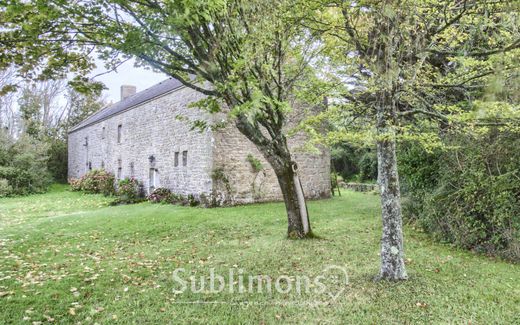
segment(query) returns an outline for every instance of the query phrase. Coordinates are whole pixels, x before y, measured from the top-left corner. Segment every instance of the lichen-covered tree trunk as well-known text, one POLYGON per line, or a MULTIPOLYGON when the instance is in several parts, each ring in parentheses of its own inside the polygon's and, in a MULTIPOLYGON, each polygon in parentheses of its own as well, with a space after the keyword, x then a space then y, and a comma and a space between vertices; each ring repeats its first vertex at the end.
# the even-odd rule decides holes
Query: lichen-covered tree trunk
POLYGON ((381 195, 382 217, 383 231, 382 229, 380 279, 395 280, 403 280, 407 278, 404 261, 403 233, 402 224, 402 217, 400 197, 400 190, 397 166, 396 147, 395 133, 393 131, 391 126, 393 113, 392 109, 387 107, 382 109, 378 115, 378 139, 377 146, 378 168, 378 179, 381 195))
POLYGON ((290 162, 290 165, 285 165, 281 168, 275 168, 275 172, 284 198, 288 220, 288 238, 302 238, 307 237, 310 233, 310 225, 304 194, 297 174, 293 169, 294 162, 290 162))
POLYGON ((297 171, 297 164, 292 160, 285 136, 280 129, 272 132, 270 140, 264 136, 258 128, 254 128, 247 120, 244 116, 239 116, 236 122, 237 129, 254 143, 273 169, 277 177, 279 184, 285 203, 288 221, 288 237, 293 238, 304 238, 311 235, 311 228, 304 195, 297 171))

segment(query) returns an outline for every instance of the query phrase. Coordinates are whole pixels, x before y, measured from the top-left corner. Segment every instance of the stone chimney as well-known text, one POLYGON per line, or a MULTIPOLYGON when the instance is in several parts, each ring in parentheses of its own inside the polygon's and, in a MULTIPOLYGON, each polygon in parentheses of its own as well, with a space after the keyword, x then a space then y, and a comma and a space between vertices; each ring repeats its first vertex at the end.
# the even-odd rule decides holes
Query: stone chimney
POLYGON ((121 88, 121 101, 128 97, 129 97, 135 94, 136 92, 136 86, 130 85, 122 85, 121 88))

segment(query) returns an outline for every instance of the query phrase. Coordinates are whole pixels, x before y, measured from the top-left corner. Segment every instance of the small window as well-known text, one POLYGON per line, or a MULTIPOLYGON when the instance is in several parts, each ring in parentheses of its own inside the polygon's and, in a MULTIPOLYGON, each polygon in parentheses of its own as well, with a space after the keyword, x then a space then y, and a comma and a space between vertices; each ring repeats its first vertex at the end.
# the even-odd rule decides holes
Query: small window
POLYGON ((86 146, 87 148, 88 144, 88 137, 85 137, 85 141, 84 146, 86 146))
POLYGON ((102 127, 102 131, 101 135, 102 139, 105 139, 106 132, 106 128, 104 127, 102 127))
POLYGON ((135 173, 134 164, 132 161, 130 164, 130 175, 131 177, 135 177, 135 173))
POLYGON ((105 168, 105 164, 103 160, 101 163, 101 168, 104 169, 105 168))
POLYGON ((117 178, 119 179, 122 179, 122 160, 120 159, 118 161, 117 178))
POLYGON ((117 141, 117 143, 121 143, 122 139, 122 125, 120 125, 122 124, 118 125, 117 141))
POLYGON ((187 159, 188 153, 187 151, 183 151, 182 154, 182 160, 183 166, 187 166, 187 159))
POLYGON ((89 160, 88 165, 88 169, 91 170, 92 170, 92 164, 89 160))
POLYGON ((174 157, 174 167, 177 167, 179 164, 179 152, 175 152, 174 157))

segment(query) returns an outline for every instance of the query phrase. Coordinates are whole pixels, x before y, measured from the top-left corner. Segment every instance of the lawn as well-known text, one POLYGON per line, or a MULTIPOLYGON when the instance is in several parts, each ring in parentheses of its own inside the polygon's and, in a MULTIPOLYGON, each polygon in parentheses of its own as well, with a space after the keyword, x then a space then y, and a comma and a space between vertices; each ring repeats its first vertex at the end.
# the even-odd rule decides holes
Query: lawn
POLYGON ((207 209, 161 205, 143 204, 124 206, 109 206, 110 200, 101 196, 69 192, 65 186, 55 186, 50 193, 21 198, 0 199, 0 323, 79 323, 83 324, 170 323, 232 324, 311 323, 337 324, 344 323, 460 323, 468 324, 520 323, 520 266, 434 243, 425 235, 410 227, 405 228, 405 245, 409 280, 401 283, 375 282, 372 277, 377 274, 380 227, 378 196, 347 191, 342 197, 308 203, 314 232, 321 238, 297 241, 285 239, 286 223, 283 204, 273 203, 227 208, 207 209), (229 279, 229 269, 248 275, 287 279, 279 283, 285 288, 295 288, 298 276, 317 277, 329 265, 344 267, 348 274, 348 286, 339 278, 331 276, 324 281, 328 292, 317 293, 312 286, 310 292, 233 292, 177 292, 180 286, 171 273, 178 268, 184 268, 184 275, 204 276, 207 282, 211 269, 229 279))

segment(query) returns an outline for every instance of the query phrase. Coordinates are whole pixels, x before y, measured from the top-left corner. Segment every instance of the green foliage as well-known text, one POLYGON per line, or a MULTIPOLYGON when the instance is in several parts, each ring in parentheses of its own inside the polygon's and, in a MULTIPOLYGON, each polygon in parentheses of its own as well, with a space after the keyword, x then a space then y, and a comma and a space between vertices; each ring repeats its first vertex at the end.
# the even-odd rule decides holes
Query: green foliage
POLYGON ((95 169, 90 171, 79 179, 70 179, 69 182, 73 191, 82 191, 93 194, 103 194, 107 196, 115 194, 115 179, 114 175, 102 169, 95 169))
POLYGON ((353 181, 360 182, 375 181, 377 178, 377 159, 376 155, 371 148, 359 147, 344 142, 333 145, 331 152, 331 157, 334 170, 346 181, 353 181))
MULTIPOLYGON (((58 23, 60 15, 59 6, 54 6, 48 1, 3 1, 0 11, 0 38, 2 42, 0 49, 0 71, 9 67, 16 67, 17 75, 27 81, 35 81, 59 79, 65 78, 69 72, 77 75, 70 83, 83 91, 90 88, 86 86, 91 80, 80 76, 86 75, 94 68, 93 57, 89 56, 88 52, 82 52, 77 46, 64 46, 65 43, 75 40, 78 35, 71 33, 65 33, 58 26, 64 27, 73 22, 64 20, 58 23), (42 35, 57 41, 44 41, 42 35)), ((92 88, 99 91, 100 85, 94 82, 92 88)), ((12 90, 16 89, 17 83, 7 86, 12 90)))
POLYGON ((0 198, 2 197, 6 197, 13 193, 13 189, 12 186, 9 185, 9 181, 7 179, 1 178, 0 179, 0 198))
POLYGON ((8 134, 8 133, 3 130, 0 130, 0 166, 4 166, 8 165, 11 158, 10 155, 10 149, 14 142, 14 139, 11 138, 8 134))
POLYGON ((213 181, 219 185, 223 185, 227 192, 230 193, 231 191, 231 185, 228 177, 227 177, 225 169, 222 167, 217 167, 212 170, 211 177, 213 181))
POLYGON ((83 179, 81 178, 76 178, 78 179, 72 178, 68 180, 68 182, 70 186, 71 191, 82 191, 82 183, 83 179))
POLYGON ((333 168, 343 179, 347 181, 353 178, 359 172, 358 165, 358 159, 359 155, 353 146, 347 145, 349 144, 337 144, 331 148, 331 156, 333 168))
POLYGON ((252 155, 253 154, 248 154, 246 158, 247 161, 249 162, 252 169, 254 173, 258 173, 264 169, 264 168, 261 161, 257 158, 252 155))
POLYGON ((65 122, 63 126, 64 130, 65 131, 84 120, 84 119, 102 108, 107 104, 98 94, 94 93, 90 93, 84 94, 70 88, 68 88, 65 96, 70 107, 70 111, 65 122))
POLYGON ((406 192, 409 187, 412 191, 423 190, 428 191, 435 187, 438 181, 441 164, 439 157, 444 152, 440 149, 431 152, 426 150, 421 146, 415 143, 403 143, 399 149, 399 172, 401 175, 405 175, 401 186, 405 192, 406 192))
POLYGON ((117 198, 115 202, 117 204, 131 204, 140 202, 144 200, 144 196, 140 188, 139 182, 134 178, 125 178, 118 181, 117 185, 116 196, 117 198))
POLYGON ((32 193, 40 193, 45 191, 51 183, 51 178, 46 166, 47 158, 47 145, 42 142, 25 135, 16 140, 11 139, 5 132, 0 131, 0 179, 4 179, 3 196, 12 195, 24 195, 32 193))
POLYGON ((334 192, 334 190, 338 188, 338 174, 334 172, 331 172, 330 175, 331 187, 333 194, 334 192))
POLYGON ((47 167, 54 181, 62 183, 66 183, 68 174, 68 153, 67 142, 59 138, 49 138, 47 141, 49 145, 48 153, 47 167))
POLYGON ((157 188, 147 197, 148 201, 149 201, 153 203, 174 203, 172 191, 166 188, 157 188))
POLYGON ((156 203, 173 204, 184 206, 199 206, 202 202, 205 206, 210 207, 205 200, 209 199, 204 195, 201 195, 198 199, 195 195, 191 194, 186 196, 179 194, 172 193, 170 189, 164 188, 158 188, 153 191, 146 199, 152 203, 156 203))
POLYGON ((337 143, 342 141, 368 143, 384 139, 389 140, 419 141, 430 150, 442 145, 440 133, 430 127, 473 129, 479 124, 498 123, 517 128, 520 123, 520 111, 513 109, 514 114, 503 112, 497 113, 496 107, 503 109, 512 103, 518 107, 520 31, 517 27, 520 23, 517 1, 507 1, 492 3, 483 1, 471 2, 430 1, 422 2, 408 1, 342 1, 340 6, 333 5, 333 1, 305 4, 313 12, 308 14, 307 26, 321 33, 327 60, 333 67, 333 73, 324 74, 330 81, 330 97, 334 98, 328 110, 312 119, 318 125, 326 119, 332 127, 330 135, 318 137, 327 143, 337 143), (336 9, 323 10, 327 4, 336 9))
POLYGON ((368 151, 363 154, 359 159, 358 165, 359 171, 359 176, 358 174, 359 181, 363 182, 370 180, 376 180, 378 172, 377 167, 378 165, 376 153, 368 151))
POLYGON ((501 256, 508 259, 520 261, 520 156, 518 149, 520 142, 517 134, 495 129, 483 135, 450 135, 447 140, 452 148, 442 152, 428 153, 416 147, 407 148, 400 157, 402 164, 400 171, 404 179, 407 199, 404 206, 405 216, 411 220, 416 222, 436 238, 447 241, 464 248, 501 256))
POLYGON ((187 202, 189 206, 194 207, 199 205, 200 203, 197 199, 193 194, 188 194, 187 198, 187 202))

